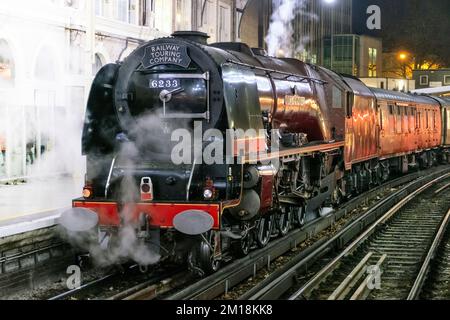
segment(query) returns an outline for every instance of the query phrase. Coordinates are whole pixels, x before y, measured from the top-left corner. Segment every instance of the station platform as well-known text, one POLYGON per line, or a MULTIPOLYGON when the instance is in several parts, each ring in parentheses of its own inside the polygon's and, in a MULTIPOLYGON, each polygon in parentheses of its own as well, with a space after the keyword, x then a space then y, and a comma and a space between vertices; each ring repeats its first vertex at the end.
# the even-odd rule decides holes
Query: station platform
POLYGON ((22 184, 14 185, 0 185, 0 238, 2 238, 53 226, 57 224, 60 216, 63 211, 70 208, 72 199, 79 197, 81 194, 84 182, 83 178, 61 177, 60 178, 42 179, 34 179, 22 184))

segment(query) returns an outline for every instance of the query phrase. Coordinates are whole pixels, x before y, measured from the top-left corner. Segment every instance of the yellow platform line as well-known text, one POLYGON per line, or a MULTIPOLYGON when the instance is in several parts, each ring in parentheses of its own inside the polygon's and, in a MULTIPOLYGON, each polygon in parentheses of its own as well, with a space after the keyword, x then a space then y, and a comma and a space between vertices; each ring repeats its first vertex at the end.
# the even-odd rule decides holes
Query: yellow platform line
POLYGON ((48 209, 30 212, 28 213, 24 213, 9 215, 5 217, 0 217, 0 222, 3 222, 16 219, 19 218, 25 218, 30 216, 37 215, 41 213, 48 213, 52 211, 56 211, 70 208, 68 207, 58 207, 60 208, 48 209))

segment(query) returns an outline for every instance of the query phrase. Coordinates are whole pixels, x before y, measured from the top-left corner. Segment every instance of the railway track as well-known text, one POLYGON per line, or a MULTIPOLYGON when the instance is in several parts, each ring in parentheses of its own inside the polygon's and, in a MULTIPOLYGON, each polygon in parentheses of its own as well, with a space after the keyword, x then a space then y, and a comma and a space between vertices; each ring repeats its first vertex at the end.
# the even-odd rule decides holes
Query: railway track
POLYGON ((431 258, 429 263, 423 273, 426 278, 419 296, 420 299, 427 300, 450 300, 450 228, 448 227, 444 231, 444 235, 435 253, 431 258))
POLYGON ((329 262, 307 282, 287 298, 291 300, 301 299, 324 300, 341 300, 345 299, 358 300, 363 299, 382 300, 407 299, 411 300, 418 298, 427 275, 431 259, 435 254, 448 224, 450 216, 450 190, 449 186, 450 174, 446 174, 426 183, 400 201, 378 219, 335 258, 329 262))
MULTIPOLYGON (((307 226, 301 230, 295 230, 286 237, 273 242, 267 247, 251 254, 247 257, 225 267, 217 273, 194 284, 168 297, 169 300, 189 299, 194 300, 202 300, 215 299, 226 294, 234 287, 250 277, 254 277, 258 271, 264 268, 270 269, 271 262, 286 253, 296 248, 298 244, 318 234, 329 227, 368 198, 369 194, 373 196, 381 190, 377 189, 361 197, 353 199, 340 210, 323 218, 318 221, 307 226)), ((370 210, 353 221, 334 237, 328 241, 323 240, 316 243, 307 250, 299 253, 287 265, 270 276, 255 287, 242 294, 240 299, 277 299, 296 283, 297 269, 304 269, 332 251, 341 247, 350 241, 361 232, 383 213, 393 206, 393 205, 433 179, 449 173, 449 168, 439 170, 413 181, 387 198, 380 201, 370 210)), ((404 184, 414 179, 399 179, 384 186, 390 188, 404 184)), ((422 176, 418 174, 416 178, 422 176)))
POLYGON ((188 281, 190 278, 186 276, 186 271, 178 269, 174 269, 166 271, 160 270, 147 274, 141 274, 137 271, 138 267, 136 264, 123 271, 113 272, 92 281, 86 283, 78 288, 64 292, 48 298, 48 300, 150 300, 155 299, 160 295, 174 289, 188 281))
MULTIPOLYGON (((126 277, 119 273, 111 273, 93 280, 77 290, 56 295, 52 294, 51 299, 60 300, 69 299, 142 300, 165 298, 172 299, 214 299, 226 293, 243 281, 253 276, 262 269, 267 267, 271 268, 272 262, 279 257, 297 248, 299 244, 319 234, 334 225, 339 220, 363 205, 369 206, 369 202, 378 197, 381 192, 407 184, 407 186, 395 192, 397 199, 406 192, 407 193, 416 185, 424 184, 428 180, 450 170, 446 166, 415 173, 394 180, 386 184, 349 201, 340 210, 306 226, 301 230, 292 231, 286 238, 276 240, 263 250, 252 252, 249 256, 223 268, 219 273, 196 282, 186 276, 187 272, 161 273, 154 275, 137 275, 126 277)), ((331 244, 324 240, 319 241, 306 250, 297 254, 291 262, 306 260, 312 263, 314 259, 308 260, 308 257, 328 243, 327 249, 323 251, 323 255, 346 243, 362 230, 373 218, 364 215, 351 226, 344 228, 347 232, 331 244)), ((243 298, 252 298, 251 294, 244 294, 243 298)))

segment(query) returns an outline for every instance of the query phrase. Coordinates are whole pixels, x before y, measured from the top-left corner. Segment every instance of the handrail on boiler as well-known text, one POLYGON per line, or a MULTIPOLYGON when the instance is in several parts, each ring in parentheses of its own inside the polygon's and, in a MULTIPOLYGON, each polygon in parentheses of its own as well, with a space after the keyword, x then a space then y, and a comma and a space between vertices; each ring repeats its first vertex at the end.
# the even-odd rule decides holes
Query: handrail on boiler
POLYGON ((312 82, 323 85, 329 83, 323 80, 309 77, 292 73, 266 68, 260 67, 248 64, 239 62, 230 59, 226 62, 253 69, 264 71, 270 74, 273 73, 279 74, 287 76, 286 78, 292 77, 299 78, 301 83, 302 82, 312 82))

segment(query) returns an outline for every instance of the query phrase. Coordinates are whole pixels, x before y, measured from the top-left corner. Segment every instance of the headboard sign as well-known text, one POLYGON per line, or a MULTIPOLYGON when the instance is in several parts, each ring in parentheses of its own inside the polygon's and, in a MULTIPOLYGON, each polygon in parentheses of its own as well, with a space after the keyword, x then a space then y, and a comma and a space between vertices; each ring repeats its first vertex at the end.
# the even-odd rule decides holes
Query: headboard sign
POLYGON ((149 68, 153 67, 157 65, 167 64, 180 66, 186 68, 190 65, 191 59, 188 54, 187 50, 187 46, 177 44, 167 43, 159 43, 161 44, 150 45, 146 47, 144 56, 142 60, 142 64, 145 68, 149 68))

